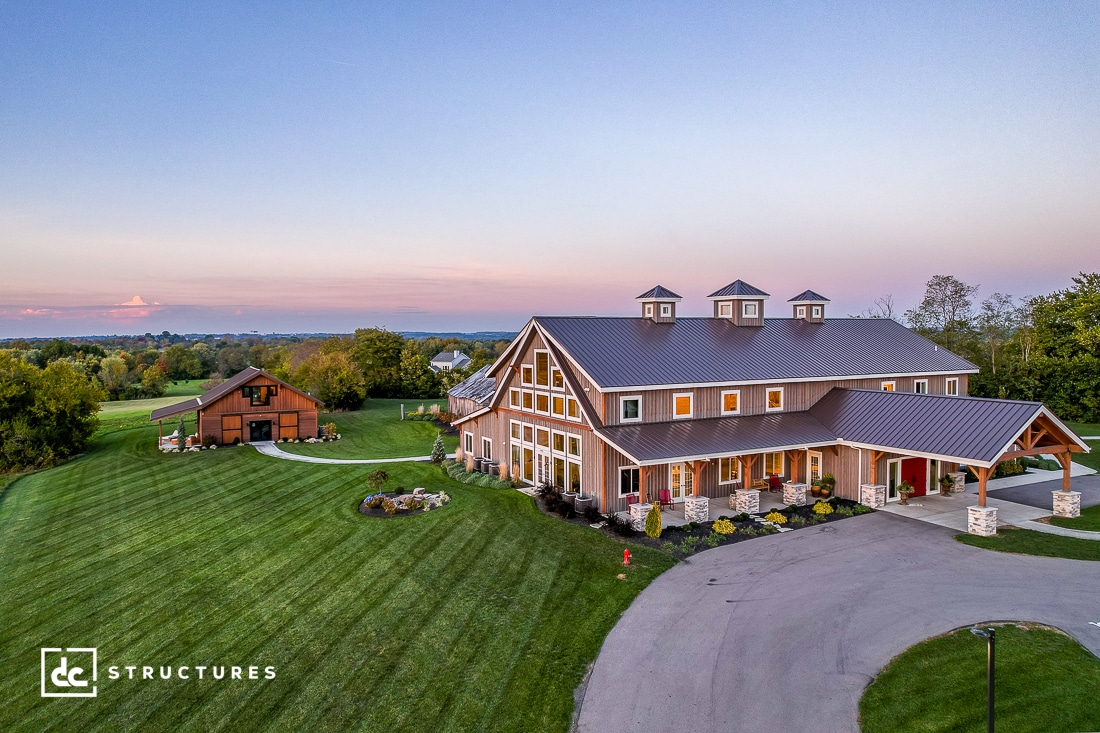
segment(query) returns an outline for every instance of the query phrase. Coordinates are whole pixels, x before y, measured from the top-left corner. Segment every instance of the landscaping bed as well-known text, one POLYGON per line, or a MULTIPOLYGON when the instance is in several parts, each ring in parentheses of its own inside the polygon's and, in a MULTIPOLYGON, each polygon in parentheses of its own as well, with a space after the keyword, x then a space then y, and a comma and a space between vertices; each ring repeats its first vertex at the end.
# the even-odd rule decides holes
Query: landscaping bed
POLYGON ((439 508, 450 502, 450 497, 444 490, 437 493, 429 493, 420 488, 412 493, 405 493, 402 489, 395 492, 380 493, 369 495, 361 502, 358 508, 359 513, 370 517, 386 518, 428 511, 439 508))

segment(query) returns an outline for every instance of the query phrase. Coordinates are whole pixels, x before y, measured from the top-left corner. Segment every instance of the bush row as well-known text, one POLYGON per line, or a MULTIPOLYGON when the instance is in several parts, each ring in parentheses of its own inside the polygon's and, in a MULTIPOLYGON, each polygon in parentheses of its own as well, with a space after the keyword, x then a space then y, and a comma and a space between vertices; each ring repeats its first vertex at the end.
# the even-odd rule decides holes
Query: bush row
POLYGON ((464 463, 458 462, 453 459, 447 459, 440 465, 442 471, 449 477, 455 480, 467 484, 487 488, 509 489, 513 488, 512 482, 503 480, 490 474, 466 471, 464 463))

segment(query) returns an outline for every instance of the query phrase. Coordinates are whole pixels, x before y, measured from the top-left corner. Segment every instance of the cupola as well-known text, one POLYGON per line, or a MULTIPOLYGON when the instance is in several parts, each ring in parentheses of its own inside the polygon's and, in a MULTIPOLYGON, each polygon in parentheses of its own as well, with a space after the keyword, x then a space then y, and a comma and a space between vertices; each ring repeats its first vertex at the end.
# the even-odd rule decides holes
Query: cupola
POLYGON ((764 326, 764 301, 770 298, 769 294, 739 279, 707 296, 714 304, 714 317, 726 319, 739 326, 764 326))
POLYGON ((634 299, 642 305, 642 316, 657 323, 675 323, 676 304, 682 300, 681 296, 662 286, 658 285, 634 299))
POLYGON ((794 318, 811 323, 822 323, 825 318, 825 306, 830 300, 811 290, 807 290, 787 301, 792 305, 794 318))

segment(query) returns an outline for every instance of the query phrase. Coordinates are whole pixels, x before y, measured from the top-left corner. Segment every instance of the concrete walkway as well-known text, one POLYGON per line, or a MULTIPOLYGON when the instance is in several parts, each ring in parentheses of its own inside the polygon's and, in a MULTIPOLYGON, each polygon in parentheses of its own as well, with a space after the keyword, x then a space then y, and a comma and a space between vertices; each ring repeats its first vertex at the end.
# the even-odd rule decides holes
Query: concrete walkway
MULTIPOLYGON (((271 457, 294 461, 317 464, 334 464, 338 465, 359 464, 381 464, 411 462, 425 462, 430 460, 430 456, 424 456, 397 458, 363 459, 338 459, 309 456, 290 453, 281 450, 273 441, 249 443, 259 452, 271 457)), ((447 454, 447 458, 454 458, 454 454, 447 454)))
MULTIPOLYGON (((1100 616, 1100 563, 1014 555, 973 548, 952 540, 953 530, 881 512, 705 551, 670 569, 642 591, 605 640, 580 701, 577 728, 582 733, 764 731, 857 731, 858 702, 866 685, 892 657, 919 641, 961 626, 999 620, 1029 620, 1051 625, 1072 635, 1094 654, 1100 654, 1100 616)), ((984 660, 985 643, 975 638, 975 656, 984 660)))

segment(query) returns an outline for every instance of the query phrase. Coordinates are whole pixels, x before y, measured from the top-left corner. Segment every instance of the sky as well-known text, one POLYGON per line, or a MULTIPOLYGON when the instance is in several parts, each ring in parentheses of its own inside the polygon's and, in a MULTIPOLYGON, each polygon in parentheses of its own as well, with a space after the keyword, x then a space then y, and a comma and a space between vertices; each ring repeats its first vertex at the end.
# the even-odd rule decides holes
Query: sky
POLYGON ((706 295, 739 277, 771 294, 766 314, 787 316, 787 299, 809 287, 831 299, 830 316, 858 313, 888 293, 902 310, 916 304, 929 277, 949 273, 990 292, 1033 295, 1068 287, 1075 273, 1100 270, 1100 2, 907 3, 725 2, 428 3, 0 2, 0 338, 155 332, 346 332, 362 326, 425 331, 518 330, 532 314, 637 315, 636 296, 659 282, 683 296, 680 315, 708 315, 706 295))

